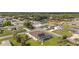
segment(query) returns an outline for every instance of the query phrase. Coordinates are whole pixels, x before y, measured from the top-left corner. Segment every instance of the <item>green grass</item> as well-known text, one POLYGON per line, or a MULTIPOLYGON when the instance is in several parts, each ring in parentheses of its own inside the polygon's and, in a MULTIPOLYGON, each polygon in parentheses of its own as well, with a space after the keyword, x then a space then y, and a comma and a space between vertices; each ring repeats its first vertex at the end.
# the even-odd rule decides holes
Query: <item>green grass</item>
POLYGON ((13 45, 14 46, 21 46, 21 43, 19 43, 15 40, 17 39, 12 39, 14 38, 10 39, 10 41, 13 45))
POLYGON ((66 30, 56 30, 58 31, 54 31, 54 32, 63 36, 64 35, 68 36, 68 37, 72 36, 72 33, 70 31, 66 30))
MULTIPOLYGON (((54 37, 50 39, 46 41, 45 41, 43 45, 41 45, 41 42, 33 40, 34 39, 31 39, 27 41, 26 40, 26 44, 30 44, 25 46, 65 46, 69 45, 73 46, 75 45, 69 42, 65 41, 61 43, 58 43, 63 40, 62 38, 58 37, 54 37)), ((21 43, 18 43, 15 39, 11 38, 10 41, 13 45, 14 46, 21 46, 21 43)))
POLYGON ((32 39, 31 39, 26 42, 32 46, 41 46, 41 42, 37 41, 35 41, 32 39))
MULTIPOLYGON (((42 44, 38 41, 34 41, 33 39, 29 39, 31 40, 26 41, 26 44, 31 44, 28 46, 40 46, 42 44)), ((15 39, 11 39, 10 42, 15 46, 21 46, 21 43, 18 43, 15 39)))
MULTIPOLYGON (((54 37, 44 42, 43 46, 58 46, 59 45, 58 42, 63 39, 59 38, 60 37, 54 37)), ((34 41, 33 39, 29 40, 26 42, 28 43, 32 46, 41 46, 41 42, 37 41, 34 41)))
POLYGON ((20 29, 16 31, 19 33, 23 32, 27 32, 26 31, 25 29, 20 29))
POLYGON ((0 38, 2 36, 11 35, 12 33, 12 31, 6 30, 5 29, 3 33, 0 33, 0 38))
MULTIPOLYGON (((58 41, 60 41, 62 39, 58 37, 53 37, 55 38, 52 38, 44 42, 44 46, 58 46, 58 41)), ((26 44, 31 44, 28 46, 41 46, 41 42, 33 40, 34 39, 29 39, 31 40, 26 41, 26 44)), ((13 46, 21 46, 21 43, 19 43, 14 39, 9 40, 15 45, 13 46)))
POLYGON ((0 45, 2 41, 8 40, 10 39, 0 39, 0 45))
MULTIPOLYGON (((4 32, 2 33, 0 33, 0 37, 10 35, 14 34, 13 33, 13 32, 9 30, 4 30, 4 32)), ((25 32, 27 30, 22 29, 20 30, 18 30, 17 33, 25 32)))
POLYGON ((62 25, 65 27, 63 28, 65 29, 61 30, 52 31, 63 36, 64 35, 68 36, 68 37, 72 36, 72 33, 68 30, 73 27, 66 24, 62 25))
POLYGON ((58 37, 54 37, 48 40, 49 41, 44 42, 44 46, 58 46, 59 45, 58 42, 59 41, 62 39, 58 37))

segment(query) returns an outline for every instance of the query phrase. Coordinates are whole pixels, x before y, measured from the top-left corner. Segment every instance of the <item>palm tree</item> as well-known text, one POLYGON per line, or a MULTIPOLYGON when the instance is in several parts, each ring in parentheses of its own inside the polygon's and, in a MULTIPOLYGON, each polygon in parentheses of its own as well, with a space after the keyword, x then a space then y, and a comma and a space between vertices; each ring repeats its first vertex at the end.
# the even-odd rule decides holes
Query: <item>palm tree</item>
POLYGON ((23 35, 23 39, 21 41, 22 46, 28 45, 26 43, 28 39, 29 41, 29 37, 27 35, 23 35))
POLYGON ((15 37, 17 42, 21 43, 22 46, 26 46, 27 44, 26 43, 28 39, 29 41, 29 37, 27 35, 23 34, 17 34, 15 37))
POLYGON ((23 38, 21 35, 17 35, 16 38, 17 42, 21 43, 21 42, 23 38))

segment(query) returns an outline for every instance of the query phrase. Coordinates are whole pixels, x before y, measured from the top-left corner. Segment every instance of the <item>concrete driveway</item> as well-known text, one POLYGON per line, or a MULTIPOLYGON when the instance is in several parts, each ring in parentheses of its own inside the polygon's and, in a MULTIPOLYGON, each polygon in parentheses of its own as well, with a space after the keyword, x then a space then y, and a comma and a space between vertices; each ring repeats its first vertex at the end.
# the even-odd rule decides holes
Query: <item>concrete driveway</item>
POLYGON ((6 41, 2 41, 0 45, 1 46, 11 46, 10 42, 8 41, 10 40, 4 40, 6 41))

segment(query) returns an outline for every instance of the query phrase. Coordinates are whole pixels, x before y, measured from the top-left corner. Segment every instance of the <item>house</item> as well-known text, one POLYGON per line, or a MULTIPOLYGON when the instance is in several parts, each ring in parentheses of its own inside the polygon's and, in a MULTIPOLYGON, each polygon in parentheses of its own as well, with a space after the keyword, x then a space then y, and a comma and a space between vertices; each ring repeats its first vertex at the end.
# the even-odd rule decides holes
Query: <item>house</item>
POLYGON ((18 26, 23 26, 24 21, 21 21, 17 19, 12 19, 11 22, 13 25, 18 26))
POLYGON ((63 20, 59 19, 48 19, 48 25, 50 26, 54 25, 52 26, 57 25, 61 25, 65 22, 63 20))
POLYGON ((8 30, 17 30, 16 26, 11 26, 6 28, 8 28, 8 30))
POLYGON ((72 26, 72 25, 75 26, 79 26, 79 21, 74 21, 67 23, 72 26))
MULTIPOLYGON (((16 19, 12 19, 11 22, 13 25, 16 25, 17 21, 16 19)), ((17 23, 17 25, 18 25, 18 24, 17 23)))
POLYGON ((55 30, 63 30, 65 28, 62 26, 57 26, 56 25, 55 30))
POLYGON ((48 19, 44 19, 39 21, 42 23, 47 23, 48 21, 48 19))
POLYGON ((69 17, 71 18, 67 18, 63 20, 70 21, 78 21, 79 19, 79 18, 69 17))
POLYGON ((71 28, 70 31, 71 31, 75 34, 79 34, 79 28, 71 28))
POLYGON ((45 24, 43 24, 39 21, 33 21, 32 23, 33 27, 38 28, 43 27, 41 26, 45 26, 45 24))
POLYGON ((79 44, 79 34, 73 34, 71 37, 67 38, 67 40, 75 44, 79 44))
POLYGON ((2 18, 0 18, 0 27, 3 27, 3 23, 4 19, 2 18))
POLYGON ((73 43, 75 44, 79 44, 79 28, 71 28, 70 31, 72 31, 73 35, 70 37, 66 39, 73 43))
POLYGON ((53 37, 52 34, 46 33, 48 32, 40 31, 34 31, 30 32, 30 35, 34 37, 31 37, 36 40, 35 38, 37 38, 37 40, 41 41, 45 41, 53 37))
POLYGON ((57 30, 63 30, 65 28, 62 26, 49 26, 47 30, 49 30, 51 32, 57 30))

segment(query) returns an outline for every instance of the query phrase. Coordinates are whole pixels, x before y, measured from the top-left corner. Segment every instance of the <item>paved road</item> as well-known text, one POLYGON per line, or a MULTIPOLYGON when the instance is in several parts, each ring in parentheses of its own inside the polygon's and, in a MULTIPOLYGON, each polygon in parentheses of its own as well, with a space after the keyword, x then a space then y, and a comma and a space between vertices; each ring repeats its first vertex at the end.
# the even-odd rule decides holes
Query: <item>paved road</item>
POLYGON ((32 31, 27 28, 22 28, 24 29, 28 32, 29 32, 32 31))
POLYGON ((8 41, 10 40, 4 40, 6 41, 2 41, 0 45, 1 46, 11 46, 10 42, 8 41))
MULTIPOLYGON (((0 37, 0 39, 6 39, 6 40, 2 41, 0 45, 1 46, 11 46, 10 42, 8 41, 10 40, 7 40, 8 39, 12 37, 13 37, 13 35, 10 35, 6 36, 0 37)), ((17 33, 20 34, 26 34, 28 32, 23 32, 21 33, 17 33)))
POLYGON ((0 37, 0 39, 7 39, 12 37, 12 35, 6 35, 8 36, 4 36, 0 37))
MULTIPOLYGON (((4 36, 0 37, 0 39, 7 39, 12 37, 14 35, 6 35, 8 36, 4 36)), ((17 33, 20 34, 24 34, 28 32, 23 32, 21 33, 17 33)))
POLYGON ((51 34, 57 36, 58 37, 62 37, 62 35, 58 34, 52 32, 51 34))

